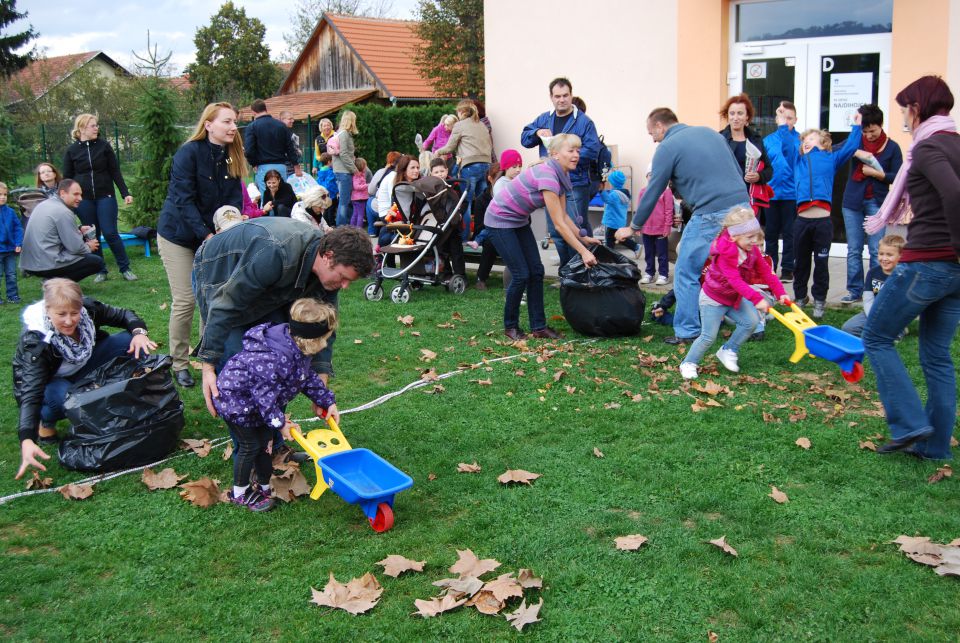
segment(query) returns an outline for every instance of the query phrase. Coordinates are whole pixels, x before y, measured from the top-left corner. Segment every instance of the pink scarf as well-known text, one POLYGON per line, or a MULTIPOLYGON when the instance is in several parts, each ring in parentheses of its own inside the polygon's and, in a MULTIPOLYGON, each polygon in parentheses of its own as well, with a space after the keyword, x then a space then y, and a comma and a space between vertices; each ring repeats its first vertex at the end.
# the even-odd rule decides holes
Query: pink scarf
POLYGON ((909 196, 906 190, 907 175, 911 166, 913 150, 916 144, 928 138, 938 132, 953 132, 957 130, 955 121, 950 117, 942 115, 934 115, 919 125, 913 132, 913 141, 906 153, 904 162, 899 170, 881 207, 875 215, 868 217, 864 220, 864 229, 869 234, 874 234, 884 229, 885 226, 900 223, 909 212, 909 196))

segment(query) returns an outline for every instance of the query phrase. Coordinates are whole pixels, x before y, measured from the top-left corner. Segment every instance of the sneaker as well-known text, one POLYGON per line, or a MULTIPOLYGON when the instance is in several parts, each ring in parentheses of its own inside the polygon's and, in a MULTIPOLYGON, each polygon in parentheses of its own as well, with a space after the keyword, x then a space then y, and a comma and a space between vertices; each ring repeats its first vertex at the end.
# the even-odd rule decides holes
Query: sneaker
POLYGON ((139 279, 130 269, 121 273, 123 277, 126 281, 135 281, 139 279))
POLYGON ((788 270, 782 270, 780 278, 781 283, 788 283, 793 282, 794 278, 793 272, 788 270))
POLYGON ((652 276, 648 274, 644 274, 640 281, 641 284, 650 284, 652 281, 652 276))
POLYGON ((690 362, 682 362, 679 367, 680 373, 683 378, 688 380, 693 379, 697 379, 698 375, 698 369, 697 364, 690 362))
POLYGON ((794 303, 798 306, 805 307, 809 305, 811 301, 808 295, 803 297, 795 299, 794 303))
POLYGON ((669 279, 665 276, 661 275, 662 276, 658 276, 655 282, 655 285, 662 286, 667 284, 669 279))
POLYGON ((815 319, 822 319, 824 315, 826 302, 824 301, 819 301, 815 300, 813 306, 812 317, 815 319))
POLYGON ((264 495, 259 488, 251 485, 241 497, 234 497, 231 489, 227 495, 228 502, 248 509, 254 512, 263 512, 271 510, 275 504, 275 500, 264 495))
POLYGON ((21 303, 21 298, 19 297, 11 297, 7 299, 7 302, 10 303, 16 304, 21 303))
POLYGON ((722 346, 715 354, 717 358, 726 369, 734 373, 739 372, 738 357, 737 353, 722 346))
POLYGON ((848 293, 848 294, 840 298, 840 303, 847 305, 855 303, 862 301, 862 296, 856 296, 852 294, 848 293))
POLYGON ((98 273, 94 279, 95 284, 96 283, 100 283, 105 281, 109 278, 108 277, 107 273, 98 273))

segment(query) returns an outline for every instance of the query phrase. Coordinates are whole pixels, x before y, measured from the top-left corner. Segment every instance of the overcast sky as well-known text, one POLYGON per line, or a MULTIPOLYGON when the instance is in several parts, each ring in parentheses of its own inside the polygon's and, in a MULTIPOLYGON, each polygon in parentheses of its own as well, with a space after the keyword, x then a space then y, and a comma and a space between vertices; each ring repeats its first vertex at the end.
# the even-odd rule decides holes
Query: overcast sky
MULTIPOLYGON (((30 22, 39 36, 33 44, 45 50, 47 57, 98 50, 104 51, 112 58, 129 69, 133 68, 132 50, 142 54, 146 49, 146 33, 150 29, 151 41, 159 45, 159 52, 172 51, 175 71, 179 72, 194 59, 195 51, 193 40, 197 28, 209 24, 210 17, 217 12, 223 2, 218 0, 69 0, 61 3, 48 0, 17 0, 17 10, 29 12, 28 18, 11 26, 11 31, 30 22)), ((283 33, 289 31, 290 13, 296 3, 271 0, 234 0, 234 4, 244 8, 248 16, 260 19, 266 27, 266 43, 270 48, 272 58, 278 58, 285 48, 283 33)), ((393 0, 393 18, 412 19, 417 0, 393 0)))

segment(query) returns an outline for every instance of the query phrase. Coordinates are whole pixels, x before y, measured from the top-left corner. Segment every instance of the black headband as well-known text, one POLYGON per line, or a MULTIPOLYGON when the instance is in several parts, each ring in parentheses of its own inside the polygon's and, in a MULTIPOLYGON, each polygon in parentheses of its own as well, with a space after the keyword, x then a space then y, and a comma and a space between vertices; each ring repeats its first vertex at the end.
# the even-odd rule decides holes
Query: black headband
POLYGON ((326 321, 316 322, 302 322, 291 320, 289 324, 291 335, 306 339, 311 339, 320 338, 327 334, 330 330, 329 325, 326 321))

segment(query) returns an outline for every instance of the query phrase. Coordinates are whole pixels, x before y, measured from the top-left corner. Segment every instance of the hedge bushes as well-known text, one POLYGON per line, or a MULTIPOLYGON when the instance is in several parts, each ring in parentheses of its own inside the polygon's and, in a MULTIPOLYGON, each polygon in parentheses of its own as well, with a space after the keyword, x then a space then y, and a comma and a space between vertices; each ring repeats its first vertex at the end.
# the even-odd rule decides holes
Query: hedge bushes
POLYGON ((355 137, 357 155, 363 157, 368 163, 373 171, 383 166, 387 153, 393 150, 416 155, 415 136, 419 131, 425 139, 438 123, 443 115, 454 113, 454 105, 450 103, 437 103, 411 107, 385 107, 377 104, 349 105, 344 108, 353 111, 357 117, 357 127, 360 133, 355 137))

